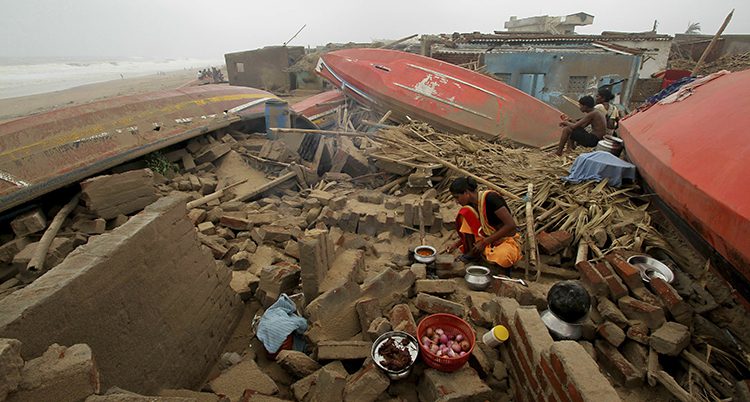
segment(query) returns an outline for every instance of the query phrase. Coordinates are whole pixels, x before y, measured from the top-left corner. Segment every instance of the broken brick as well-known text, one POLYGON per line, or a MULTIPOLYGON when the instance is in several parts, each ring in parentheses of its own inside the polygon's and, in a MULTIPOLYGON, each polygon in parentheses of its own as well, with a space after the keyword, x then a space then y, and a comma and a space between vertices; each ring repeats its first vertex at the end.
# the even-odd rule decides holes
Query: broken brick
POLYGON ((415 292, 419 293, 421 292, 431 294, 449 294, 455 292, 456 288, 456 283, 452 280, 441 279, 435 280, 424 279, 415 281, 415 292))
POLYGON ((317 352, 316 354, 317 360, 344 360, 366 358, 371 355, 372 342, 368 341, 320 341, 317 345, 317 352))
POLYGON ((598 326, 597 331, 601 337, 608 341, 611 344, 616 347, 619 347, 624 341, 626 337, 625 334, 621 328, 615 324, 609 321, 607 321, 602 324, 598 326))
POLYGON ((630 319, 644 322, 650 329, 655 329, 660 327, 666 320, 664 312, 661 308, 648 303, 643 302, 627 296, 622 298, 617 302, 622 312, 630 319))
POLYGON ((581 274, 581 281, 588 289, 591 294, 595 296, 604 295, 608 295, 608 286, 601 274, 595 268, 589 261, 582 261, 576 264, 576 268, 581 274))
POLYGON ((390 313, 390 322, 394 330, 406 332, 416 337, 417 324, 408 305, 404 304, 399 304, 394 306, 390 313))
POLYGON ((45 214, 38 208, 14 218, 11 222, 11 228, 17 237, 21 237, 41 231, 45 229, 47 225, 45 214))
POLYGON ((686 302, 682 298, 672 286, 661 278, 652 278, 650 282, 651 287, 653 290, 676 321, 684 325, 690 326, 694 312, 691 306, 686 302))
POLYGON ((366 332, 368 338, 373 341, 383 334, 393 329, 391 324, 389 320, 384 317, 380 317, 372 321, 369 326, 366 332))
POLYGON ((415 306, 421 310, 430 314, 439 313, 447 313, 462 317, 465 315, 465 307, 461 304, 424 293, 419 293, 416 298, 415 302, 415 306))
POLYGON ((543 231, 537 235, 537 242, 542 252, 548 255, 553 255, 558 253, 570 245, 573 239, 572 233, 565 231, 558 231, 550 233, 543 231))
POLYGON ((282 350, 277 354, 276 362, 291 374, 296 377, 299 378, 305 377, 313 373, 321 368, 320 364, 302 352, 291 350, 282 350))
POLYGON ((344 392, 344 401, 361 402, 373 402, 389 388, 390 381, 386 374, 373 363, 370 363, 365 365, 358 371, 348 377, 346 386, 344 392))
POLYGON ((644 286, 640 275, 640 271, 635 267, 627 262, 627 261, 620 253, 611 253, 605 256, 606 260, 611 264, 615 271, 630 289, 636 289, 644 286))
POLYGON ((596 340, 595 345, 599 361, 619 384, 623 385, 628 388, 634 388, 642 385, 642 373, 637 369, 613 346, 610 343, 603 340, 596 340))
POLYGON ((650 346, 658 353, 671 356, 678 356, 690 343, 690 331, 688 327, 679 323, 673 322, 668 322, 653 332, 650 338, 650 346))

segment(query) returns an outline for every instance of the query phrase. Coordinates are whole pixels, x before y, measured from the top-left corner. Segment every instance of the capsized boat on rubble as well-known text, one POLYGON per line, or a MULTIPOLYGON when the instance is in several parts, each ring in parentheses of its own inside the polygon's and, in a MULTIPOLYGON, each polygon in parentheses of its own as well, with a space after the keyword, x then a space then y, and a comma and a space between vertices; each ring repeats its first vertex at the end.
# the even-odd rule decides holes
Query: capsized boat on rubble
POLYGON ((0 211, 4 211, 54 190, 130 160, 179 142, 229 125, 244 119, 264 117, 266 100, 276 98, 273 94, 253 88, 221 85, 204 85, 173 90, 113 98, 25 117, 0 124, 0 211))
POLYGON ((292 111, 307 118, 318 127, 322 129, 326 129, 331 128, 335 125, 337 121, 336 117, 338 108, 344 104, 346 100, 344 93, 338 89, 334 89, 307 98, 290 106, 292 111))
POLYGON ((687 85, 678 92, 645 110, 631 115, 622 121, 620 132, 624 140, 627 153, 647 183, 668 206, 734 267, 746 284, 750 282, 750 138, 748 131, 750 122, 750 70, 706 78, 687 85))
POLYGON ((412 119, 422 120, 441 130, 456 133, 469 133, 491 140, 499 137, 507 138, 526 145, 539 147, 556 142, 560 134, 560 111, 523 92, 485 75, 431 58, 398 51, 381 49, 347 49, 327 53, 321 56, 316 69, 317 73, 360 102, 381 112, 392 111, 391 119, 402 122, 412 119))

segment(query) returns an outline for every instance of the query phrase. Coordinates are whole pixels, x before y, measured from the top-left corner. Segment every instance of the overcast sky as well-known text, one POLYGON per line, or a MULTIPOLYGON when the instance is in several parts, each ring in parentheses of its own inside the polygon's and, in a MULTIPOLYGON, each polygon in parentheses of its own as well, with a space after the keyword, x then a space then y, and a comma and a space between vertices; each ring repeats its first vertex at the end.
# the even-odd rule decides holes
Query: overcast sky
POLYGON ((241 0, 0 0, 0 57, 115 57, 122 56, 223 58, 224 53, 282 44, 304 25, 308 25, 291 44, 316 46, 331 42, 368 41, 375 39, 395 39, 413 34, 463 32, 504 30, 503 24, 510 16, 561 15, 584 12, 595 16, 593 25, 577 28, 577 32, 590 34, 605 31, 648 31, 658 19, 658 33, 683 33, 690 22, 700 22, 703 33, 714 34, 732 8, 736 11, 725 33, 750 33, 750 0, 606 0, 590 1, 568 0, 507 1, 495 0, 365 0, 273 0, 269 1, 241 0))

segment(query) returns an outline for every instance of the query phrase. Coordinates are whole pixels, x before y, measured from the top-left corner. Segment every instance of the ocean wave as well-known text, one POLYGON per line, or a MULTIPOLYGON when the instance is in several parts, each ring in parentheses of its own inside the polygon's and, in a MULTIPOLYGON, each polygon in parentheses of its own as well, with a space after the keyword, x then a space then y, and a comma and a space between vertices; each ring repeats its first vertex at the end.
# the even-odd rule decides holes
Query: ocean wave
POLYGON ((118 60, 34 60, 15 60, 3 59, 0 65, 0 99, 56 91, 88 84, 124 78, 130 78, 187 69, 196 69, 223 65, 223 60, 195 59, 158 59, 152 60, 137 58, 118 60))

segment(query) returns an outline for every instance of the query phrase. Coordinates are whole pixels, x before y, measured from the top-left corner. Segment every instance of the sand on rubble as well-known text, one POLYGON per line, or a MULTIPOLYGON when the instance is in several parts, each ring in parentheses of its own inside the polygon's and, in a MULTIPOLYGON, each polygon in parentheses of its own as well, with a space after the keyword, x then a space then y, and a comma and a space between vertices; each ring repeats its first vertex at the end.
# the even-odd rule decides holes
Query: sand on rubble
POLYGON ((162 90, 174 89, 185 86, 193 85, 198 83, 197 76, 199 69, 192 69, 168 72, 133 78, 128 78, 85 85, 53 92, 5 99, 0 99, 0 122, 65 107, 84 104, 103 99, 117 96, 132 95, 162 90))

